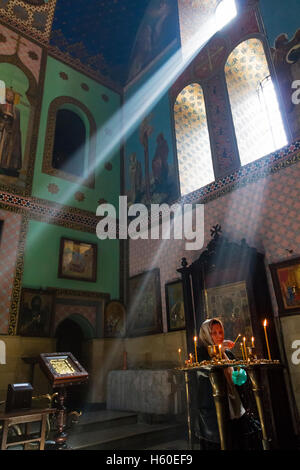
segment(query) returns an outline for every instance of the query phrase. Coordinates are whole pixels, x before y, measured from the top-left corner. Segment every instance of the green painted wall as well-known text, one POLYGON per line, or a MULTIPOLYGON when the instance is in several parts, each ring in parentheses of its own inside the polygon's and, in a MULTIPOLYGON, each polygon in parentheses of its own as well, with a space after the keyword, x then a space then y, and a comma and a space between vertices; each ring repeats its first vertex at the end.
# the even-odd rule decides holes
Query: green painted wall
MULTIPOLYGON (((73 69, 49 56, 47 62, 38 141, 32 195, 41 198, 95 212, 98 205, 97 201, 103 198, 118 207, 118 197, 120 193, 120 150, 119 145, 108 154, 104 162, 103 157, 103 149, 110 143, 112 132, 110 120, 120 108, 120 96, 112 91, 73 69), (88 107, 94 118, 98 129, 97 140, 97 157, 100 163, 97 169, 95 189, 91 189, 63 179, 42 173, 42 163, 49 107, 52 101, 59 96, 68 96, 76 99, 88 107), (51 194, 48 190, 49 183, 55 183, 59 188, 59 193, 51 194), (84 201, 78 202, 73 195, 78 191, 82 192, 85 196, 84 201), (108 161, 112 163, 112 171, 104 170, 104 164, 108 161), (82 90, 81 83, 88 84, 89 91, 82 90), (68 75, 68 79, 64 80, 60 76, 61 71, 68 75), (108 101, 103 101, 102 94, 108 96, 108 101)), ((116 120, 115 127, 119 126, 119 119, 116 120)))
POLYGON ((23 282, 23 286, 33 288, 48 287, 72 289, 106 293, 110 294, 112 298, 118 298, 119 294, 119 244, 118 240, 110 240, 100 241, 95 235, 50 224, 30 220, 28 230, 25 252, 23 282), (98 247, 97 282, 87 282, 58 278, 58 268, 60 245, 60 240, 62 236, 89 242, 97 243, 98 247))

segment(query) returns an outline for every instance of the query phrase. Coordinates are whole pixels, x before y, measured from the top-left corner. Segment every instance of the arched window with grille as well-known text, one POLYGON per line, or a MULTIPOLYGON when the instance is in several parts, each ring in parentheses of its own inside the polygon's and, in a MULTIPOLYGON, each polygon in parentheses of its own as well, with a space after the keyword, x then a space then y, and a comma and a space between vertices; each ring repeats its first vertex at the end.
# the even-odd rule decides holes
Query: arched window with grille
POLYGON ((271 76, 262 41, 256 38, 251 38, 238 45, 229 56, 225 68, 225 72, 228 91, 241 163, 244 165, 262 157, 288 144, 276 91, 271 76))
POLYGON ((214 175, 211 151, 203 89, 198 83, 194 83, 185 87, 178 95, 174 107, 174 114, 178 163, 179 176, 181 196, 188 194, 214 181, 214 175))

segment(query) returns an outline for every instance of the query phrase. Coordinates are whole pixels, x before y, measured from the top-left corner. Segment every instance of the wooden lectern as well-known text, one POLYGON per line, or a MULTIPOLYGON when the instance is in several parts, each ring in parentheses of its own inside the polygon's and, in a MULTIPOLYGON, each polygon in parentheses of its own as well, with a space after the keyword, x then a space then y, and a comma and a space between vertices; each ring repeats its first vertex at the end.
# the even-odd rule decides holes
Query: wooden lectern
POLYGON ((58 403, 56 416, 58 429, 55 438, 55 449, 62 450, 66 450, 67 448, 66 439, 67 441, 67 435, 65 431, 66 421, 66 410, 64 403, 67 393, 65 388, 75 385, 86 383, 88 379, 88 373, 70 352, 64 352, 60 353, 56 353, 40 354, 39 358, 39 362, 41 369, 47 377, 52 387, 58 391, 57 403, 58 403))

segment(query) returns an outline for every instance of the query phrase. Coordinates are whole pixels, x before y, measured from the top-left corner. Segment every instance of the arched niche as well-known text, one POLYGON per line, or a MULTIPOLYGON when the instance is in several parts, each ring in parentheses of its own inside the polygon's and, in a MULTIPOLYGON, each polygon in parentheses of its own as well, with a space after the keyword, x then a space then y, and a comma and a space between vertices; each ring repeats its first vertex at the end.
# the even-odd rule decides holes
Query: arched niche
POLYGON ((192 83, 184 88, 177 96, 174 106, 174 116, 176 139, 178 166, 181 194, 183 196, 196 190, 214 181, 214 175, 206 112, 203 90, 201 86, 197 83, 192 83))
MULTIPOLYGON (((95 120, 91 112, 84 104, 72 97, 59 97, 52 101, 49 107, 47 127, 44 151, 43 164, 42 172, 85 185, 94 189, 95 183, 96 140, 96 133, 97 129, 95 120), (55 134, 57 130, 58 118, 60 112, 68 113, 81 121, 85 128, 85 144, 81 146, 79 150, 78 159, 83 158, 84 160, 82 163, 83 172, 81 175, 68 172, 68 167, 56 168, 53 164, 53 153, 55 149, 55 134)), ((72 135, 72 130, 70 127, 69 132, 70 138, 72 135)), ((76 132, 76 127, 73 131, 76 132)))

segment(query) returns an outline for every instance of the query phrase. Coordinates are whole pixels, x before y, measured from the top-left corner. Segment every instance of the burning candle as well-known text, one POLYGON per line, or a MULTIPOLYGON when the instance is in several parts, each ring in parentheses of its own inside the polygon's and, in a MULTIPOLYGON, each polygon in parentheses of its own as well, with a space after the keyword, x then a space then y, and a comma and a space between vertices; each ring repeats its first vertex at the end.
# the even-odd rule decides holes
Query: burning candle
POLYGON ((195 353, 195 357, 196 363, 198 363, 197 350, 197 336, 195 336, 194 339, 195 353))
POLYGON ((190 358, 190 364, 193 364, 193 356, 190 352, 189 356, 190 358))
POLYGON ((241 341, 240 346, 242 354, 243 361, 244 359, 245 361, 244 351, 243 344, 241 341))
POLYGON ((179 363, 182 367, 183 366, 182 362, 182 358, 181 353, 182 352, 181 348, 178 349, 179 359, 179 363))
POLYGON ((253 336, 251 339, 252 348, 256 347, 255 346, 254 342, 255 340, 255 339, 253 336))
POLYGON ((218 346, 219 350, 220 360, 222 360, 222 346, 220 343, 218 346))
POLYGON ((267 347, 268 355, 269 360, 271 360, 271 357, 269 345, 267 331, 267 320, 265 319, 263 324, 264 328, 266 343, 267 347))
POLYGON ((245 357, 246 362, 248 359, 246 344, 246 337, 243 337, 243 342, 245 357))

